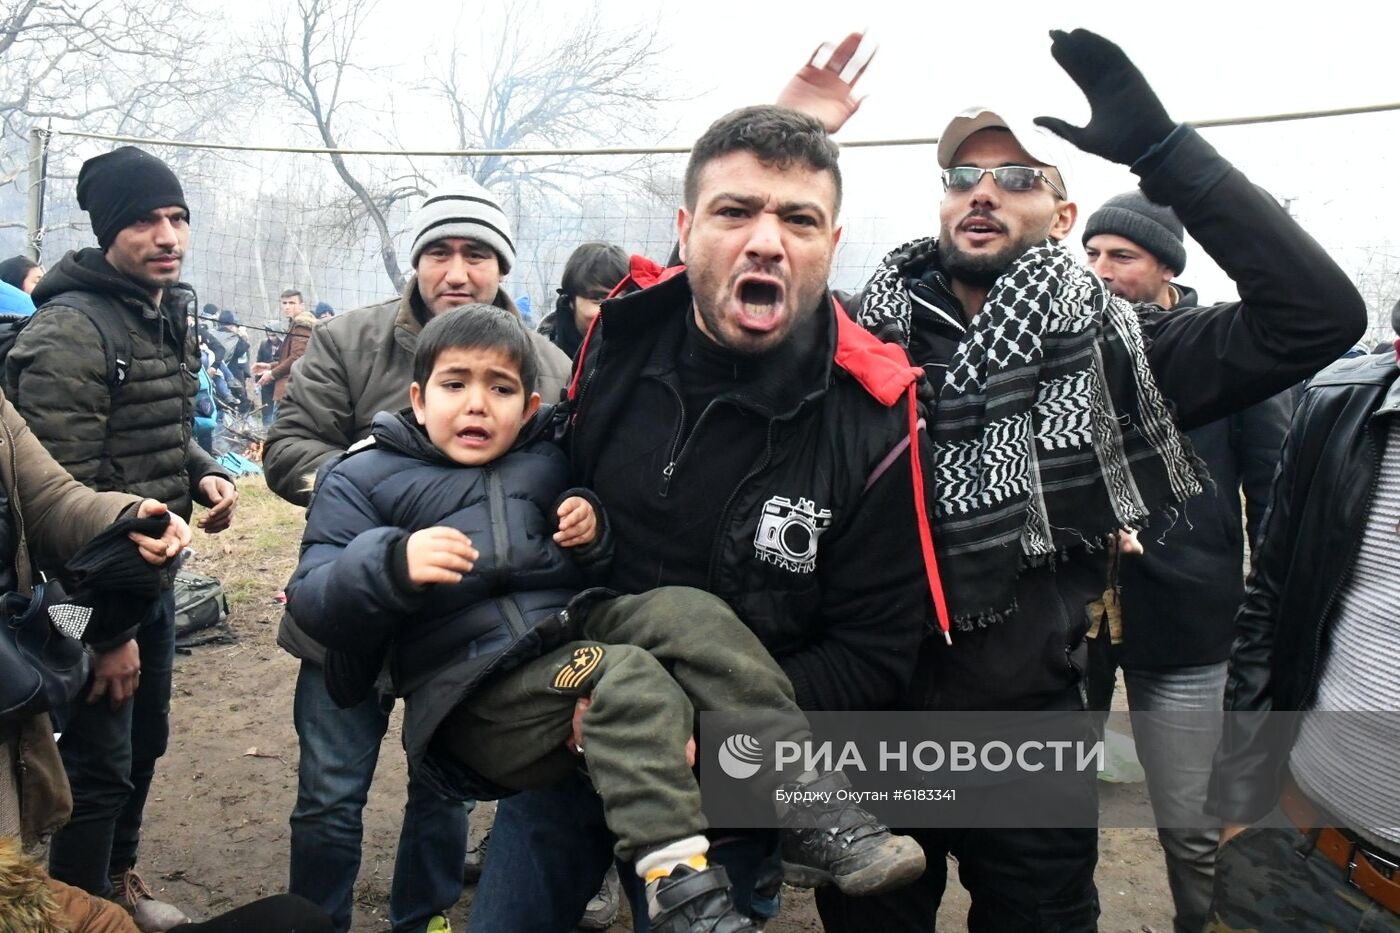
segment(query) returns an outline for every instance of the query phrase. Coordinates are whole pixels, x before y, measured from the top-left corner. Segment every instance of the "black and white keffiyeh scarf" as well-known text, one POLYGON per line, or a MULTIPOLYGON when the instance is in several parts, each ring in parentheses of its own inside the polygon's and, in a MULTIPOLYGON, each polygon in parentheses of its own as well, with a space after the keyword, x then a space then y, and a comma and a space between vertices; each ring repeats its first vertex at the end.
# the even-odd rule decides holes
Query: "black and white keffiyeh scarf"
MULTIPOLYGON (((1121 527, 1142 527, 1152 511, 1172 508, 1201 491, 1204 470, 1172 416, 1149 367, 1137 313, 1061 247, 1048 242, 1027 251, 997 280, 952 356, 928 423, 934 452, 934 532, 952 624, 963 631, 998 621, 1015 609, 1015 582, 1023 567, 1051 562, 1074 547, 1096 547, 1121 527)), ((912 317, 907 278, 910 261, 920 264, 934 254, 934 239, 901 245, 884 259, 866 289, 858 323, 888 339, 896 335, 908 344, 912 317)))

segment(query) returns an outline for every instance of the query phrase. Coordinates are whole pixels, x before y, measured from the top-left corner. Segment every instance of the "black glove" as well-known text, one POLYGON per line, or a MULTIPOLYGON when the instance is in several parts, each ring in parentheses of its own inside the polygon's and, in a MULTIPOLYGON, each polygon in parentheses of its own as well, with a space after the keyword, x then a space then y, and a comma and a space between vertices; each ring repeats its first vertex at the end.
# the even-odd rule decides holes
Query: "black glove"
POLYGON ((1034 122, 1062 137, 1081 150, 1121 164, 1130 166, 1171 133, 1176 126, 1143 76, 1116 44, 1088 30, 1077 29, 1070 33, 1052 29, 1052 55, 1082 90, 1091 107, 1091 117, 1087 126, 1080 128, 1053 117, 1036 117, 1034 122))

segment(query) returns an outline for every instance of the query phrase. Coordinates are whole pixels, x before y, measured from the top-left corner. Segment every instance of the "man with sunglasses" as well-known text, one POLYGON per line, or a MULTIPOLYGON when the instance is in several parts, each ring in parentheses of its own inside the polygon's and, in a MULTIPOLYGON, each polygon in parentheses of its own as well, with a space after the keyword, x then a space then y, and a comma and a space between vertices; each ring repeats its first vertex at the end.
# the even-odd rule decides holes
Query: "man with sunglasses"
MULTIPOLYGON (((1182 432, 1269 397, 1320 369, 1348 348, 1366 326, 1365 305, 1344 274, 1274 201, 1216 153, 1193 129, 1173 122, 1141 74, 1117 46, 1091 32, 1052 32, 1052 55, 1084 91, 1093 111, 1085 128, 1047 117, 1024 123, 981 107, 957 115, 941 135, 937 153, 945 188, 938 236, 907 243, 888 254, 854 303, 860 322, 886 339, 901 341, 929 376, 927 419, 935 450, 934 535, 951 622, 951 640, 926 638, 906 706, 930 710, 1084 710, 1087 607, 1103 593, 1108 567, 1105 539, 1114 529, 1148 524, 1165 531, 1185 500, 1201 491, 1205 475, 1182 432), (1091 153, 1133 168, 1147 197, 1173 207, 1187 229, 1237 284, 1242 301, 1142 317, 1060 245, 1077 218, 1058 136, 1091 153)), ((1093 880, 1098 832, 1091 818, 1075 827, 1028 829, 967 828, 911 830, 925 847, 929 869, 919 882, 887 895, 855 900, 823 888, 816 899, 827 931, 927 931, 933 929, 946 878, 946 855, 958 858, 960 879, 972 896, 969 930, 1095 930, 1099 908, 1093 880)), ((1093 771, 1043 808, 1054 814, 1094 800, 1093 771)), ((1024 780, 1011 790, 1034 791, 1024 780)))

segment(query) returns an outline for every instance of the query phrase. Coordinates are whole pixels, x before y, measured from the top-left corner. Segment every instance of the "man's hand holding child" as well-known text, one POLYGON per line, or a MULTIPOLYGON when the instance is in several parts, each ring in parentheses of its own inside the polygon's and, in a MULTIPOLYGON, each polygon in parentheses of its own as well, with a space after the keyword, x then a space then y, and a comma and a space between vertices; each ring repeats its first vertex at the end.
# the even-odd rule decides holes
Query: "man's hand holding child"
POLYGON ((417 586, 442 583, 453 584, 460 582, 464 574, 471 571, 479 554, 468 537, 457 529, 441 526, 435 526, 418 531, 409 536, 406 547, 409 578, 417 586))
POLYGON ((572 495, 561 503, 558 510, 559 529, 552 538, 561 547, 576 547, 590 544, 595 540, 597 533, 597 516, 591 504, 584 498, 572 495))

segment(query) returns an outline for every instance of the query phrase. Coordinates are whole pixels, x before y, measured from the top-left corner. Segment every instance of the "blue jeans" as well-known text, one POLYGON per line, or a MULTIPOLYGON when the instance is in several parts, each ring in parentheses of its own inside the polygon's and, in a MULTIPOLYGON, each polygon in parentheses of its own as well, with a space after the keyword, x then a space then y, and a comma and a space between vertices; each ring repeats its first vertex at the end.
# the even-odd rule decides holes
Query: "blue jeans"
POLYGON ((109 876, 135 866, 143 813, 157 760, 164 754, 168 742, 175 618, 173 590, 165 590, 136 635, 140 658, 140 680, 133 698, 114 711, 105 698, 90 706, 82 695, 66 711, 59 748, 72 790, 74 803, 71 821, 51 839, 50 874, 56 879, 99 896, 111 895, 109 876))
MULTIPOLYGON (((547 788, 522 793, 502 800, 498 805, 483 872, 472 905, 468 929, 480 933, 565 933, 574 929, 590 898, 597 892, 612 861, 614 840, 604 821, 601 800, 581 773, 547 788)), ((755 887, 766 867, 771 870, 776 834, 763 832, 718 838, 713 834, 708 860, 725 867, 731 881, 735 903, 742 911, 750 911, 755 887)), ((619 865, 619 875, 630 900, 636 933, 649 933, 643 888, 632 865, 619 865)))
MULTIPOLYGON (((332 916, 337 933, 349 930, 354 884, 361 860, 362 816, 393 703, 375 693, 353 708, 339 709, 327 694, 322 666, 303 660, 295 689, 294 720, 300 747, 297 802, 291 816, 290 892, 308 899, 332 916)), ((448 911, 461 895, 469 807, 436 794, 410 776, 390 895, 389 916, 394 931, 422 931, 431 916, 448 911)))

